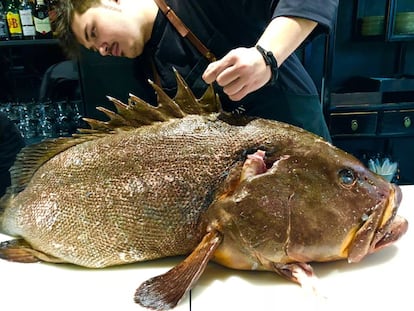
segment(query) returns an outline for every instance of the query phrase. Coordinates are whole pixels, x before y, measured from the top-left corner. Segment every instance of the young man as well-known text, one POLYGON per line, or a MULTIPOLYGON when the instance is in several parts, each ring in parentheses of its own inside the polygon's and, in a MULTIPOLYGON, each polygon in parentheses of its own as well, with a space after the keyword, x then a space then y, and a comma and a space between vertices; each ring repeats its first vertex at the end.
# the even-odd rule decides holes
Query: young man
POLYGON ((75 56, 79 50, 79 44, 104 56, 121 56, 131 58, 144 58, 153 64, 151 72, 151 66, 143 66, 141 69, 147 77, 159 82, 163 88, 173 94, 176 84, 172 68, 176 68, 196 95, 201 95, 209 83, 214 83, 224 110, 235 111, 250 115, 283 121, 299 126, 330 140, 329 134, 324 118, 316 87, 297 57, 293 52, 307 39, 311 39, 319 33, 331 31, 335 20, 338 0, 256 0, 252 1, 228 0, 166 0, 168 6, 216 58, 212 59, 200 52, 187 37, 183 37, 165 15, 159 9, 159 0, 62 0, 58 9, 57 31, 62 45, 69 55, 75 56))

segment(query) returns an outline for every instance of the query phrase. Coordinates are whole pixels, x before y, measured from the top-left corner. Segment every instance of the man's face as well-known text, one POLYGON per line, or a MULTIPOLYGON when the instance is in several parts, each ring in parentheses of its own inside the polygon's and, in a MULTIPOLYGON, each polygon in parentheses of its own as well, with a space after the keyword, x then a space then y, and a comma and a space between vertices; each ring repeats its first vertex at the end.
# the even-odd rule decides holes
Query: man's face
POLYGON ((143 29, 136 15, 132 15, 117 2, 112 0, 102 0, 102 4, 97 7, 93 7, 89 9, 83 14, 79 14, 75 12, 72 24, 72 29, 79 43, 88 49, 96 51, 105 56, 109 55, 116 56, 122 56, 132 58, 139 56, 142 53, 145 41, 143 29))

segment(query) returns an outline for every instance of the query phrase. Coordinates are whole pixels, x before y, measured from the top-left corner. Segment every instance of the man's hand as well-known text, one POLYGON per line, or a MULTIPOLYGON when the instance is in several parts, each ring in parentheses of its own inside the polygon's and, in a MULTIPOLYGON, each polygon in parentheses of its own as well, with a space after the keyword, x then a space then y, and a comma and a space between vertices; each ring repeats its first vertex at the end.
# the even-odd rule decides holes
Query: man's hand
POLYGON ((248 94, 258 89, 267 83, 271 77, 271 70, 269 66, 267 66, 260 52, 254 47, 249 48, 238 48, 231 51, 221 59, 210 64, 205 71, 202 76, 205 82, 209 84, 215 81, 222 87, 224 92, 228 95, 231 100, 238 101, 245 97, 248 94))

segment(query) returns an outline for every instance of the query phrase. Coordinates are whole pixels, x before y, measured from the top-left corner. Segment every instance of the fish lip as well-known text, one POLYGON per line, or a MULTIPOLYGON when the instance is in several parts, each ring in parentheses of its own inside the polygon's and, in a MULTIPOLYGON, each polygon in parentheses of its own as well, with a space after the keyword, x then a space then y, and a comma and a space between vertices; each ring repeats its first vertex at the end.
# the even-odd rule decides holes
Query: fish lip
POLYGON ((389 228, 375 244, 371 252, 372 253, 384 248, 392 244, 398 240, 407 232, 408 228, 408 221, 404 218, 398 215, 396 215, 392 222, 389 226, 389 228))
POLYGON ((408 221, 402 217, 396 214, 398 208, 402 200, 402 194, 401 189, 397 185, 393 184, 394 194, 394 201, 389 203, 394 205, 392 206, 393 212, 393 216, 388 219, 383 227, 387 229, 383 231, 381 227, 373 244, 373 247, 371 252, 375 252, 383 248, 392 244, 399 239, 407 232, 408 228, 408 221))
POLYGON ((358 262, 368 254, 373 253, 391 244, 399 239, 408 229, 408 222, 403 218, 396 215, 402 199, 402 193, 400 188, 396 184, 391 184, 389 198, 374 208, 377 211, 371 214, 355 235, 349 249, 348 260, 350 262, 358 262))

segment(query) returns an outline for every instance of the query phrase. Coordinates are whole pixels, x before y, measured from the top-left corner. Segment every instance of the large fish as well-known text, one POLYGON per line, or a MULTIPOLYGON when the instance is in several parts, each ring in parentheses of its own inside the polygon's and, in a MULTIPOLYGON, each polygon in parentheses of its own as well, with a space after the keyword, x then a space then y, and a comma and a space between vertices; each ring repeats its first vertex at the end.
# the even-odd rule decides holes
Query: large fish
POLYGON ((235 269, 274 271, 286 278, 301 284, 313 273, 309 262, 346 259, 350 262, 358 262, 364 257, 398 240, 407 231, 408 221, 396 215, 402 197, 399 188, 365 168, 357 159, 314 135, 294 126, 270 120, 241 118, 219 112, 219 104, 211 86, 200 100, 196 99, 181 77, 177 74, 178 90, 173 100, 154 84, 159 100, 159 107, 154 107, 131 95, 128 106, 111 97, 118 113, 101 108, 111 119, 107 121, 88 120, 92 127, 72 137, 49 140, 26 148, 20 153, 12 171, 12 185, 0 202, 0 229, 4 233, 18 238, 0 244, 0 257, 10 260, 24 262, 42 261, 71 263, 82 266, 96 268, 154 259, 168 256, 189 255, 184 261, 165 274, 146 281, 136 290, 135 301, 146 307, 159 310, 173 308, 188 290, 192 288, 210 260, 235 269))

